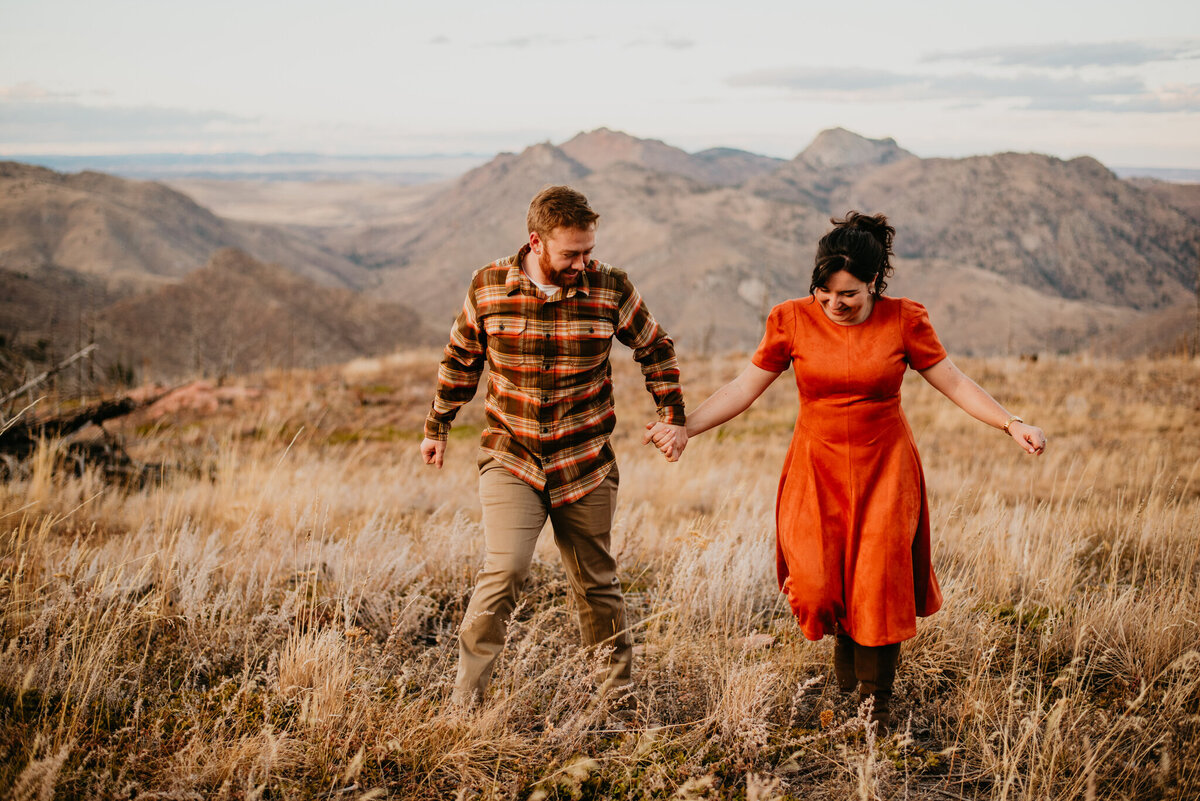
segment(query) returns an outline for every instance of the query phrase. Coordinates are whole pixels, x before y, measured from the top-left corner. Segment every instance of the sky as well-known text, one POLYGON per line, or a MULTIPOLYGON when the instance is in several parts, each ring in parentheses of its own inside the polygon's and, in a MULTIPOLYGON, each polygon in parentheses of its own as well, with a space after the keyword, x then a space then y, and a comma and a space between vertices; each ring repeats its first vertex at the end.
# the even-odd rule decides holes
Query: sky
POLYGON ((1200 168, 1200 3, 1170 0, 997 2, 809 2, 805 0, 607 0, 603 2, 344 0, 340 2, 241 0, 0 0, 0 155, 65 154, 314 152, 332 155, 490 153, 568 139, 578 132, 605 126, 693 151, 722 145, 790 159, 822 129, 839 126, 873 138, 890 137, 924 158, 1032 150, 1065 158, 1089 154, 1112 166, 1200 168))

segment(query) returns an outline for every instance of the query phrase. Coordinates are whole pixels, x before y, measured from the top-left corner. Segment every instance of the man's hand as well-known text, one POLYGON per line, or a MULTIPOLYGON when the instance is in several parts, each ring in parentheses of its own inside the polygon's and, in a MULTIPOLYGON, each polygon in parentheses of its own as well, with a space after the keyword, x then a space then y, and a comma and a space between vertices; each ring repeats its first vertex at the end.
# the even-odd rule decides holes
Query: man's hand
POLYGON ((670 462, 678 461, 686 445, 688 438, 685 426, 667 424, 660 421, 647 424, 643 439, 643 444, 647 444, 652 441, 670 462))
POLYGON ((442 440, 435 440, 428 438, 424 438, 421 444, 420 449, 423 460, 426 465, 433 465, 440 469, 443 463, 443 457, 446 445, 446 442, 442 440))

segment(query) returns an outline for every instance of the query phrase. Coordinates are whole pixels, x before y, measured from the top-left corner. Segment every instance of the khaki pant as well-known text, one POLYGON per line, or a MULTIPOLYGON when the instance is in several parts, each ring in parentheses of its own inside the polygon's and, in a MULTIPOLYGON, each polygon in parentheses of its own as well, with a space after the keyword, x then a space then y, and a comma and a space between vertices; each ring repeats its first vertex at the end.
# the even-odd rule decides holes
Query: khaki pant
POLYGON ((613 557, 609 554, 611 525, 617 497, 618 475, 615 467, 603 483, 578 501, 552 509, 546 496, 515 476, 489 456, 480 462, 480 498, 482 503, 486 556, 460 630, 460 656, 454 692, 458 700, 482 699, 489 684, 494 661, 504 645, 506 625, 528 576, 537 539, 549 516, 577 610, 584 644, 614 647, 601 692, 629 685, 632 665, 632 640, 627 625, 624 601, 613 557))

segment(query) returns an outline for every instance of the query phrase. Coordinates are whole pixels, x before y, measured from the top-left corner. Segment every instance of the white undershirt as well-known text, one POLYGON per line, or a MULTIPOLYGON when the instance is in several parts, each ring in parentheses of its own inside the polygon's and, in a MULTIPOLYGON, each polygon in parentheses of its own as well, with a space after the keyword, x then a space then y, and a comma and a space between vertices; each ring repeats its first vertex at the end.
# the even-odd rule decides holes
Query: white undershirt
POLYGON ((537 281, 527 274, 529 272, 522 270, 532 283, 536 286, 546 295, 548 299, 553 298, 560 288, 554 284, 544 284, 537 281))

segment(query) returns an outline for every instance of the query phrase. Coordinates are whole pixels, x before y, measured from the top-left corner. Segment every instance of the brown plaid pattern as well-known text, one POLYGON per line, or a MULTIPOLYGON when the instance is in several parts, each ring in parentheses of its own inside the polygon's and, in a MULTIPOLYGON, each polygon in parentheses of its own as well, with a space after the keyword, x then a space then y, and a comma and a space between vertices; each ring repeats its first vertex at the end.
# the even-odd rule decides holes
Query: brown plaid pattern
POLYGON ((575 501, 602 483, 616 460, 608 440, 615 424, 609 357, 613 336, 634 350, 662 421, 680 426, 686 422, 673 341, 657 323, 624 272, 592 259, 577 286, 562 289, 549 301, 521 270, 528 244, 515 255, 489 264, 474 274, 462 309, 454 322, 439 370, 436 394, 424 428, 425 437, 445 441, 457 410, 474 396, 486 360, 490 368, 485 408, 487 426, 481 436, 481 449, 534 488, 546 491, 553 508, 575 501))

